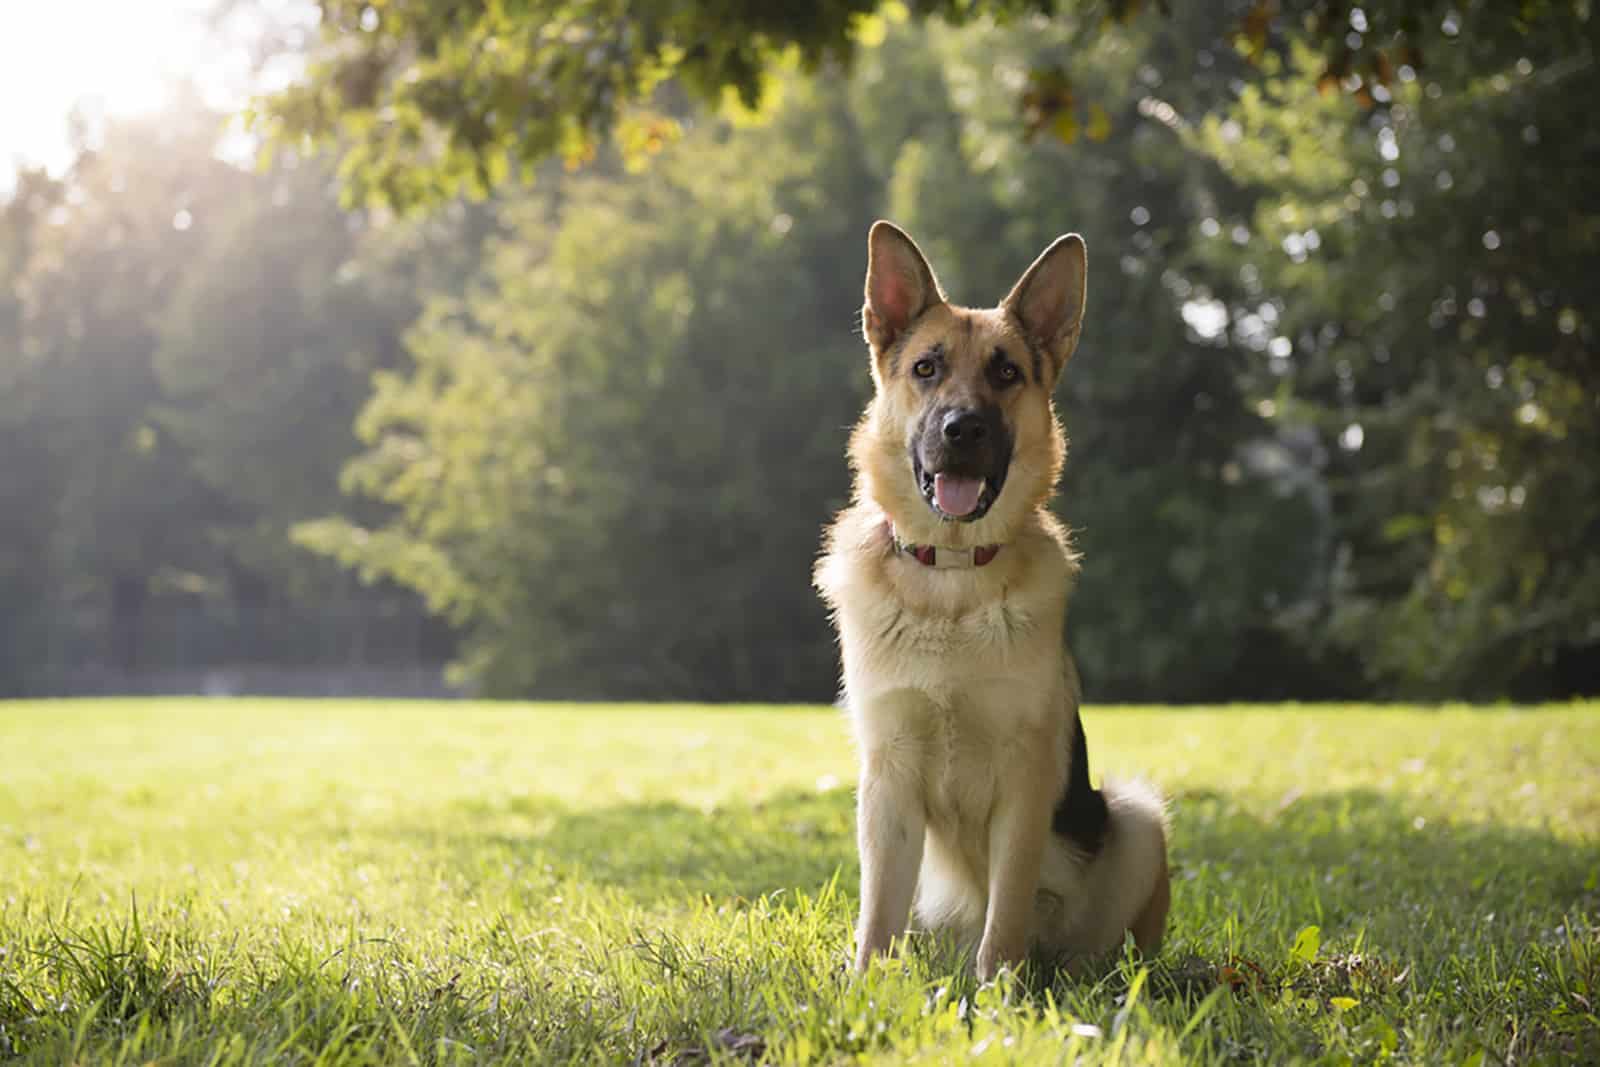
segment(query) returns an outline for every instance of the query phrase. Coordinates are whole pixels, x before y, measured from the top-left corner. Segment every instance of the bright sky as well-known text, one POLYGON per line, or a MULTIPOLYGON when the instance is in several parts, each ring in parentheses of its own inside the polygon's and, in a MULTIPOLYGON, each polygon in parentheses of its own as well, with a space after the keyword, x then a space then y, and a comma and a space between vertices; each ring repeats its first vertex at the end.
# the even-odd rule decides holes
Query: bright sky
MULTIPOLYGON (((221 107, 239 105, 247 93, 248 56, 241 47, 208 37, 205 17, 212 0, 0 0, 0 187, 19 161, 60 170, 69 160, 68 116, 76 106, 93 122, 104 116, 138 114, 159 108, 182 78, 192 79, 208 102, 221 107)), ((276 15, 304 5, 303 0, 262 0, 259 6, 276 15)))

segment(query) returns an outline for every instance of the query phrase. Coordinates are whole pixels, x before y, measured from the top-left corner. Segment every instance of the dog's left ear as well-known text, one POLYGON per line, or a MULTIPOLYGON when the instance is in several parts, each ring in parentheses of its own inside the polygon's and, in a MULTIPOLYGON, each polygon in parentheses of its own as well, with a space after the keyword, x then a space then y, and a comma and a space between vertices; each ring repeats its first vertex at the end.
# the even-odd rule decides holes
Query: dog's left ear
POLYGON ((1049 355, 1055 374, 1059 373, 1076 348, 1080 334, 1086 298, 1086 245, 1076 233, 1060 237, 1047 248, 1026 271, 1002 304, 1019 322, 1030 341, 1049 355))

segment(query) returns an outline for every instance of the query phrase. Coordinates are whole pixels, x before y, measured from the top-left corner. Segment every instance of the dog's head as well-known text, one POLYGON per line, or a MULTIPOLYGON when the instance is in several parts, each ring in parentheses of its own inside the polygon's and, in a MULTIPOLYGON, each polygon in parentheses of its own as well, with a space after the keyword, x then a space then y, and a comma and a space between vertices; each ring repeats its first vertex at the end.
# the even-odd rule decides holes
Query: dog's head
POLYGON ((909 235, 881 220, 871 229, 863 323, 871 354, 875 396, 852 441, 851 451, 864 494, 886 512, 906 540, 958 547, 1004 542, 1022 518, 1043 503, 1053 491, 1065 455, 1065 441, 1054 415, 1051 397, 1056 382, 1079 337, 1085 298, 1086 260, 1084 241, 1075 234, 1059 238, 1027 269, 1006 298, 994 309, 968 309, 948 303, 930 266, 909 235))

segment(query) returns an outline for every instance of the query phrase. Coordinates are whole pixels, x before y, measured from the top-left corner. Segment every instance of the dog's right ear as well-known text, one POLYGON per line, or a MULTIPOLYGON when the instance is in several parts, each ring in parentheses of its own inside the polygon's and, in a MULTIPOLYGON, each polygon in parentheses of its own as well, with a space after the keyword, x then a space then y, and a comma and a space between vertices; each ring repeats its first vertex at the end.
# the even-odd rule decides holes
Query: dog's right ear
POLYGON ((1078 234, 1068 234, 1057 239, 1035 260, 1002 303, 1002 307, 1014 315, 1032 343, 1049 355, 1054 373, 1059 373, 1076 348, 1081 330, 1086 294, 1086 252, 1084 240, 1078 234))
POLYGON ((879 220, 870 229, 868 265, 865 286, 865 302, 862 314, 865 335, 875 355, 880 355, 891 347, 898 338, 928 307, 944 301, 944 295, 924 256, 910 237, 890 222, 879 220))

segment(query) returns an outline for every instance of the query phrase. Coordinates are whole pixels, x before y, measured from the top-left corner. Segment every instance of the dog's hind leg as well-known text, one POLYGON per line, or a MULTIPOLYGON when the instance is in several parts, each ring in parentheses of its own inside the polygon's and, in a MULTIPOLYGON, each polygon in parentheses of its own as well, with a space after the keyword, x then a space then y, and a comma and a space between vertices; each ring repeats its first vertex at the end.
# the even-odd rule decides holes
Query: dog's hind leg
POLYGON ((1090 868, 1091 893, 1105 901, 1106 914, 1116 916, 1118 929, 1111 934, 1119 944, 1123 928, 1132 932, 1137 946, 1145 955, 1156 953, 1161 943, 1170 906, 1170 884, 1167 857, 1167 828, 1164 801, 1156 789, 1138 780, 1108 782, 1103 788, 1111 818, 1106 851, 1090 868))
POLYGON ((1091 956, 1116 949, 1131 930, 1139 950, 1152 955, 1160 946, 1171 901, 1166 850, 1166 821, 1163 800, 1153 788, 1139 781, 1111 781, 1102 788, 1108 815, 1105 835, 1099 851, 1091 857, 1074 848, 1068 840, 1058 836, 1046 860, 1042 888, 1055 899, 1049 909, 1040 908, 1041 925, 1035 936, 1037 950, 1048 955, 1091 956))

